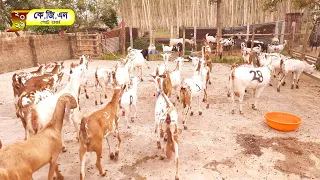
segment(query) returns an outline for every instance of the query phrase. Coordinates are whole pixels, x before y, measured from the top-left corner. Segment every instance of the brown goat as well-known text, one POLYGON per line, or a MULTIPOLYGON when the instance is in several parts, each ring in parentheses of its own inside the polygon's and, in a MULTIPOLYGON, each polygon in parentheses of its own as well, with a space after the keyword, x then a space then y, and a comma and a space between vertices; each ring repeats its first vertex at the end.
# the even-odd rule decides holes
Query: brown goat
POLYGON ((164 73, 165 77, 164 79, 163 77, 162 87, 165 94, 170 98, 170 97, 172 93, 172 85, 170 77, 170 72, 166 70, 164 73))
POLYGON ((183 105, 183 125, 185 130, 187 130, 187 126, 186 117, 191 108, 191 92, 189 88, 187 88, 181 87, 180 92, 180 96, 181 102, 183 105))
POLYGON ((50 163, 50 166, 48 175, 48 179, 52 180, 55 172, 57 176, 57 179, 63 179, 63 177, 60 173, 58 169, 57 160, 59 155, 62 150, 62 146, 61 133, 65 111, 66 107, 73 109, 77 107, 77 103, 73 96, 69 94, 64 94, 60 96, 60 97, 55 108, 55 110, 50 123, 40 132, 34 136, 29 139, 22 142, 17 142, 7 146, 4 149, 0 150, 0 180, 31 180, 33 173, 48 163, 50 163))
POLYGON ((80 179, 83 180, 85 176, 85 156, 86 152, 96 152, 96 166, 101 176, 105 176, 107 172, 103 172, 101 165, 102 149, 103 138, 106 137, 109 148, 110 154, 110 159, 117 160, 119 155, 119 151, 121 140, 118 129, 118 123, 119 119, 117 115, 118 108, 119 104, 123 91, 125 87, 121 90, 120 88, 114 89, 114 93, 112 99, 104 108, 93 113, 89 116, 85 117, 81 120, 79 136, 80 144, 80 162, 81 166, 80 175, 80 179), (118 143, 114 154, 111 148, 109 142, 108 135, 113 132, 117 135, 118 143))

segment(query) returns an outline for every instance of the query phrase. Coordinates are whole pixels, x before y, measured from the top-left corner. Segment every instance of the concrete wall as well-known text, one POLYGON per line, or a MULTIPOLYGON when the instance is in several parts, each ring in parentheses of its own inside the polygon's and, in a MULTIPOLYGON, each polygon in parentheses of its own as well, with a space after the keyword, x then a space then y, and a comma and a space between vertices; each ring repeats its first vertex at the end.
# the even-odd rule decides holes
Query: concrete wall
POLYGON ((0 73, 3 73, 25 68, 35 66, 37 62, 41 63, 66 60, 73 58, 72 38, 67 35, 31 35, 33 36, 12 37, 0 38, 0 73))

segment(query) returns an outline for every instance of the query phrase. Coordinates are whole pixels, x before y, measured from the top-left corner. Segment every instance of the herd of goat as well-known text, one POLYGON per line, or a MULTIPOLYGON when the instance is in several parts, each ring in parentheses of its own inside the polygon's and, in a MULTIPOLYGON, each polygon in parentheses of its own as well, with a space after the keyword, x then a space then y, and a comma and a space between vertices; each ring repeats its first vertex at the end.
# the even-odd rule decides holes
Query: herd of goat
MULTIPOLYGON (((143 70, 147 62, 148 51, 129 48, 127 57, 118 61, 115 67, 111 68, 96 67, 95 76, 95 104, 103 104, 103 99, 107 97, 107 90, 111 88, 113 92, 111 100, 102 108, 89 115, 83 115, 79 104, 81 88, 85 91, 86 98, 89 98, 86 87, 88 79, 87 74, 90 59, 84 55, 80 57, 80 62, 71 64, 69 73, 63 73, 64 69, 63 63, 41 64, 36 71, 30 72, 15 73, 12 78, 12 85, 15 99, 14 103, 17 117, 21 119, 25 132, 25 141, 11 144, 0 150, 0 180, 27 179, 32 179, 32 174, 45 165, 50 163, 48 179, 52 180, 55 172, 57 179, 63 179, 58 168, 57 160, 61 151, 67 151, 61 132, 64 120, 74 124, 80 146, 79 150, 80 162, 80 180, 85 178, 85 152, 95 152, 97 156, 96 166, 101 176, 105 176, 106 172, 102 168, 101 163, 103 139, 106 137, 110 153, 109 158, 116 161, 119 157, 121 138, 119 132, 119 114, 121 108, 126 120, 126 127, 131 128, 130 123, 135 121, 137 109, 137 93, 139 84, 143 80, 143 70), (64 74, 69 78, 67 85, 58 91, 64 74), (117 137, 117 143, 115 148, 110 146, 110 134, 117 137), (139 70, 139 76, 133 77, 132 72, 139 70), (52 68, 51 72, 46 70, 52 68)), ((156 67, 148 81, 154 85, 155 107, 155 131, 160 158, 171 157, 174 152, 176 166, 175 179, 179 179, 178 170, 179 165, 178 124, 179 115, 175 105, 180 102, 183 106, 182 121, 184 129, 188 129, 187 122, 187 114, 193 115, 192 107, 194 99, 198 99, 197 110, 202 116, 201 101, 206 102, 206 108, 210 108, 207 99, 208 87, 211 83, 213 74, 213 65, 211 60, 212 52, 211 44, 215 37, 206 36, 206 40, 198 56, 188 58, 192 61, 193 73, 192 77, 181 77, 183 63, 189 61, 179 56, 174 60, 176 67, 172 70, 168 69, 171 53, 165 52, 161 54, 164 61, 156 67), (167 143, 164 147, 161 143, 161 138, 167 143), (174 100, 169 98, 175 94, 174 100)), ((301 73, 306 70, 311 73, 316 67, 300 60, 284 56, 279 53, 286 44, 286 40, 284 45, 268 46, 267 50, 273 49, 275 53, 263 53, 264 46, 258 42, 254 42, 254 48, 251 49, 251 42, 241 44, 242 56, 246 62, 233 65, 230 72, 228 96, 231 96, 234 107, 234 96, 239 96, 239 112, 243 114, 242 104, 246 89, 252 89, 254 98, 253 109, 257 109, 257 100, 267 85, 271 85, 270 80, 272 75, 280 74, 277 88, 278 92, 289 72, 293 73, 292 89, 299 88, 298 84, 301 73), (252 53, 256 53, 257 63, 253 61, 252 53)), ((167 47, 163 46, 165 51, 172 51, 172 46, 167 47)), ((225 39, 225 43, 231 43, 232 39, 225 39)))

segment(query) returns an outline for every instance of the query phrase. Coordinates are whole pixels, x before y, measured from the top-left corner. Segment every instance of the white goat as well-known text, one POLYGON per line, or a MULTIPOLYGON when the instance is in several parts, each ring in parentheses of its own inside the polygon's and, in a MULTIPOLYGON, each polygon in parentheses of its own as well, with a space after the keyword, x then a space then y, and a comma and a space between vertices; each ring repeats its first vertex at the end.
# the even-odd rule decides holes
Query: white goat
POLYGON ((129 122, 129 118, 131 118, 131 122, 134 122, 135 117, 136 119, 137 108, 137 104, 136 106, 137 100, 137 94, 138 84, 139 82, 138 77, 134 77, 131 79, 131 83, 130 88, 123 92, 123 94, 121 98, 120 105, 124 110, 126 117, 126 124, 129 129, 130 127, 129 122), (132 110, 134 111, 134 115, 131 114, 132 110))
MULTIPOLYGON (((179 57, 175 60, 173 61, 177 63, 176 66, 176 67, 171 73, 170 71, 170 76, 172 87, 172 88, 176 90, 176 92, 179 92, 181 87, 182 78, 181 77, 181 73, 183 62, 184 62, 188 61, 184 59, 185 58, 179 57)), ((179 93, 177 93, 177 99, 179 99, 179 93)))
MULTIPOLYGON (((27 126, 28 133, 33 135, 37 133, 47 125, 50 121, 54 112, 57 102, 59 98, 62 94, 68 93, 72 95, 76 99, 78 99, 79 93, 79 88, 84 78, 84 73, 86 68, 86 64, 82 64, 72 69, 72 73, 70 75, 70 80, 64 89, 57 93, 53 95, 48 97, 37 104, 34 104, 30 109, 28 114, 26 118, 27 126)), ((69 122, 72 120, 78 135, 79 131, 78 123, 76 120, 78 113, 76 113, 78 109, 71 110, 68 108, 66 108, 66 113, 64 118, 69 122)), ((63 140, 63 150, 65 153, 66 148, 63 140)))
MULTIPOLYGON (((183 114, 183 121, 184 129, 187 129, 187 122, 186 117, 188 113, 191 108, 192 103, 192 99, 196 97, 198 98, 198 111, 199 115, 203 115, 200 106, 200 96, 203 89, 204 95, 204 100, 205 102, 206 94, 206 86, 207 88, 206 80, 206 76, 203 75, 207 75, 209 71, 208 68, 201 67, 203 63, 204 59, 199 59, 197 63, 196 70, 194 71, 194 75, 190 78, 188 78, 184 79, 181 90, 180 91, 180 96, 182 103, 184 107, 183 114)), ((191 116, 193 116, 193 111, 191 111, 191 116)), ((209 104, 207 104, 207 108, 209 108, 209 104)))
MULTIPOLYGON (((183 44, 183 38, 170 38, 169 42, 169 46, 173 47, 174 46, 179 44, 179 43, 183 44)), ((190 44, 193 44, 195 42, 193 40, 185 39, 185 43, 186 42, 190 44)))
POLYGON ((211 35, 210 37, 208 32, 205 36, 208 43, 216 43, 216 38, 212 36, 211 35))
POLYGON ((114 83, 122 87, 129 84, 130 82, 130 76, 129 69, 131 64, 130 59, 126 59, 127 61, 123 64, 120 62, 117 63, 114 71, 113 72, 115 75, 115 81, 114 83))
POLYGON ((173 48, 173 46, 167 46, 163 44, 162 45, 163 52, 171 52, 173 48))
MULTIPOLYGON (((112 69, 111 68, 105 69, 107 68, 99 68, 97 67, 95 74, 95 105, 97 105, 97 93, 99 85, 100 87, 104 93, 105 99, 107 98, 107 90, 108 86, 113 84, 112 71, 112 69)), ((102 93, 100 90, 100 104, 103 104, 102 99, 102 93)))
POLYGON ((253 95, 255 95, 255 100, 253 104, 252 103, 252 107, 255 111, 257 108, 257 100, 263 91, 264 89, 269 83, 271 75, 271 66, 271 62, 265 66, 256 68, 247 66, 240 66, 233 69, 232 69, 229 77, 230 81, 230 91, 232 102, 233 107, 232 108, 232 115, 234 112, 234 107, 235 103, 234 96, 235 94, 239 95, 239 102, 240 106, 239 108, 240 114, 243 114, 243 110, 242 107, 245 90, 249 88, 249 89, 253 89, 253 95))
POLYGON ((284 44, 278 45, 272 45, 268 44, 268 48, 267 49, 269 53, 276 52, 281 53, 285 47, 287 43, 287 40, 284 40, 284 44))
POLYGON ((142 79, 143 74, 144 64, 147 64, 148 67, 150 68, 148 65, 145 58, 143 56, 140 52, 136 53, 132 52, 126 57, 129 58, 130 63, 131 63, 130 67, 130 71, 128 72, 132 73, 134 69, 138 69, 140 72, 140 81, 143 81, 143 77, 142 79))
POLYGON ((285 61, 281 60, 280 65, 280 67, 282 71, 282 77, 279 77, 279 81, 277 91, 280 92, 280 86, 283 82, 287 76, 289 72, 292 72, 293 74, 293 81, 291 87, 291 89, 294 89, 294 85, 296 85, 296 89, 298 89, 299 88, 298 83, 299 83, 300 75, 305 71, 311 74, 312 74, 315 68, 316 68, 314 64, 311 65, 309 64, 305 61, 301 61, 297 59, 288 59, 285 61))

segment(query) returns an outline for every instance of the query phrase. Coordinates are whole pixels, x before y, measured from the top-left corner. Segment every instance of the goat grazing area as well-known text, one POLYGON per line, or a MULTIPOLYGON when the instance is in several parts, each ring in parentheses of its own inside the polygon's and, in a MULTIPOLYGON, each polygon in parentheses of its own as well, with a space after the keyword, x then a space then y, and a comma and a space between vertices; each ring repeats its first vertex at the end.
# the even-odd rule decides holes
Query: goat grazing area
MULTIPOLYGON (((320 179, 320 145, 319 132, 320 126, 319 122, 320 118, 319 110, 320 106, 320 83, 305 75, 301 76, 299 89, 290 89, 291 75, 287 80, 287 85, 281 88, 281 92, 277 92, 277 79, 271 78, 272 86, 267 86, 258 100, 258 110, 252 110, 251 105, 251 90, 246 93, 243 106, 243 115, 239 114, 237 100, 234 114, 231 114, 232 100, 226 95, 229 84, 230 64, 213 63, 212 84, 207 87, 209 108, 206 110, 206 104, 201 101, 202 116, 195 111, 193 116, 188 115, 188 129, 184 130, 182 123, 182 104, 176 100, 175 90, 170 98, 172 102, 176 102, 176 107, 178 112, 179 172, 180 179, 291 179, 320 179), (272 129, 265 124, 264 114, 270 111, 280 111, 293 113, 301 117, 303 121, 300 127, 294 132, 281 132, 272 129)), ((106 177, 101 177, 95 166, 96 160, 96 153, 86 153, 85 170, 86 174, 85 178, 90 180, 109 179, 173 179, 176 172, 174 158, 160 160, 154 130, 154 110, 156 99, 154 85, 149 82, 152 78, 149 74, 153 73, 160 61, 148 61, 149 69, 144 66, 143 81, 138 84, 137 115, 134 123, 130 122, 131 129, 126 127, 126 119, 119 110, 118 114, 120 118, 119 129, 121 140, 119 158, 117 162, 109 159, 109 150, 105 138, 103 143, 102 162, 102 168, 107 171, 106 177)), ((1 93, 0 110, 0 138, 4 148, 9 144, 19 141, 23 141, 25 136, 24 130, 20 119, 16 117, 14 106, 14 97, 12 87, 12 76, 15 72, 0 74, 1 93)), ((80 170, 79 145, 73 125, 63 126, 62 134, 68 151, 60 154, 58 161, 59 167, 66 180, 79 179, 80 170)), ((95 105, 95 73, 96 67, 113 68, 117 61, 107 61, 93 60, 89 65, 87 77, 88 82, 87 91, 90 99, 86 99, 83 93, 80 94, 80 100, 81 112, 88 115, 104 107, 112 96, 112 91, 108 91, 108 100, 103 100, 104 104, 95 105)), ((191 62, 184 62, 181 72, 182 78, 192 77, 193 69, 191 62)), ((47 179, 49 166, 48 165, 33 174, 33 180, 47 179)), ((64 72, 68 73, 71 62, 78 62, 78 60, 64 62, 64 72)), ((68 76, 64 75, 59 91, 68 83, 68 76)), ((173 70, 176 63, 169 61, 168 69, 173 70)), ((116 137, 112 136, 111 147, 115 146, 116 137)), ((196 110, 197 98, 193 98, 194 104, 192 110, 196 110)), ((30 68, 22 71, 29 72, 37 68, 30 68)))

